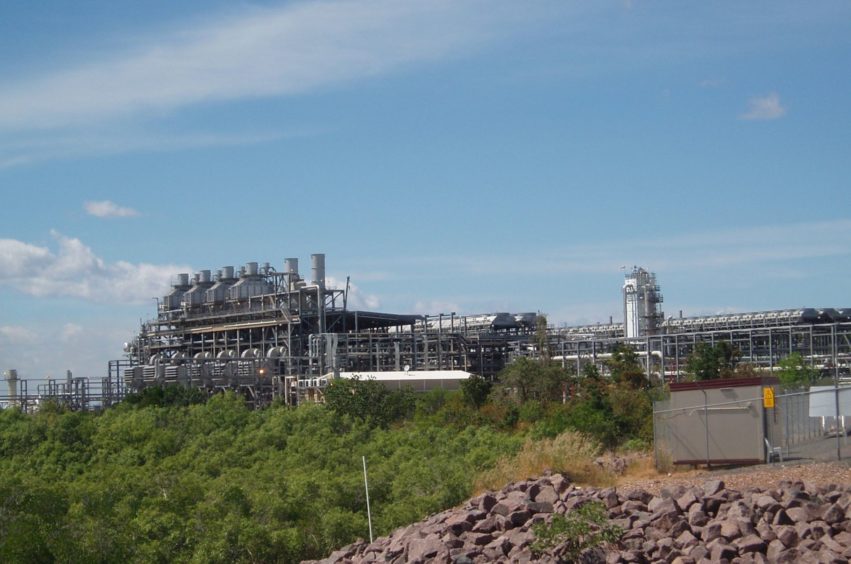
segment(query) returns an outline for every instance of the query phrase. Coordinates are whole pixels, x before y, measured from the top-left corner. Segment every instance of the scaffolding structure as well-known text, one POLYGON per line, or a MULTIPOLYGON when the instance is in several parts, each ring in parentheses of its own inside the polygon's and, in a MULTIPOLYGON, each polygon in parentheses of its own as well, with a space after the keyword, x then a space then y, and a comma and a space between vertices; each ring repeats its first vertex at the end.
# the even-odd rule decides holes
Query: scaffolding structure
POLYGON ((489 314, 474 316, 392 314, 348 309, 348 290, 326 286, 324 254, 311 255, 311 275, 309 281, 300 276, 297 258, 285 259, 283 272, 277 272, 272 266, 249 262, 238 273, 231 267, 224 267, 211 277, 210 271, 199 271, 190 281, 189 274, 179 274, 170 292, 159 301, 157 317, 143 324, 138 335, 124 346, 128 361, 122 366, 110 365, 122 373, 124 390, 140 390, 152 385, 179 384, 195 387, 210 393, 235 389, 255 405, 264 405, 278 398, 292 405, 308 399, 321 399, 321 390, 331 378, 342 373, 404 371, 417 372, 462 370, 492 376, 504 367, 510 340, 523 337, 534 328, 535 314, 489 314))
POLYGON ((838 378, 848 376, 851 365, 851 309, 809 308, 664 319, 659 306, 662 299, 655 275, 637 266, 627 275, 623 290, 625 322, 557 328, 544 326, 538 313, 490 313, 460 316, 453 312, 427 316, 348 309, 348 280, 344 289, 327 286, 324 254, 313 254, 309 278, 300 275, 297 258, 287 258, 280 273, 268 263, 250 262, 238 270, 227 265, 213 274, 208 270, 176 276, 170 292, 158 299, 156 317, 142 324, 138 333, 124 346, 125 358, 109 361, 106 376, 98 381, 71 377, 30 386, 12 370, 6 372, 10 393, 0 397, 0 404, 32 409, 46 399, 76 409, 104 408, 148 387, 175 384, 196 388, 209 395, 229 390, 242 394, 248 403, 259 408, 277 400, 293 405, 306 401, 321 401, 328 382, 342 374, 400 374, 413 380, 431 380, 445 374, 473 373, 491 379, 517 357, 548 358, 580 374, 584 365, 593 364, 606 374, 606 362, 621 345, 632 347, 651 381, 680 381, 686 376, 686 362, 698 343, 728 342, 754 369, 774 370, 781 358, 799 352, 810 366, 838 378))
POLYGON ((851 375, 851 311, 831 309, 803 309, 681 319, 663 324, 659 334, 630 340, 614 329, 611 334, 603 334, 571 328, 559 331, 556 344, 551 341, 557 352, 554 358, 580 372, 584 364, 592 363, 605 371, 605 363, 619 346, 627 345, 636 351, 651 379, 678 382, 686 376, 686 362, 698 343, 705 343, 713 346, 721 342, 729 343, 738 356, 738 362, 751 365, 755 370, 775 371, 780 360, 793 353, 799 353, 808 365, 828 376, 844 379, 851 375))

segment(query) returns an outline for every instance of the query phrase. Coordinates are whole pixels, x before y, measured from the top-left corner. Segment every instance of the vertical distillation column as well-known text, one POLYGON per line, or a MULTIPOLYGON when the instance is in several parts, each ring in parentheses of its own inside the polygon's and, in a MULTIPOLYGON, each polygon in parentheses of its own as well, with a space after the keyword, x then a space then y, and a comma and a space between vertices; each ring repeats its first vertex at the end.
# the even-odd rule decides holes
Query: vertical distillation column
MULTIPOLYGON (((285 258, 286 290, 286 306, 288 310, 287 314, 291 317, 294 311, 301 324, 301 310, 300 299, 296 285, 299 281, 298 266, 298 258, 285 258), (293 295, 296 295, 295 306, 294 308, 293 295)), ((292 353, 293 339, 293 327, 292 318, 287 324, 287 344, 286 367, 286 374, 290 377, 293 373, 293 357, 292 353)))
POLYGON ((312 254, 311 259, 312 283, 315 287, 316 295, 316 309, 318 329, 317 350, 318 374, 321 375, 325 373, 324 358, 324 340, 326 328, 325 309, 325 254, 312 254))

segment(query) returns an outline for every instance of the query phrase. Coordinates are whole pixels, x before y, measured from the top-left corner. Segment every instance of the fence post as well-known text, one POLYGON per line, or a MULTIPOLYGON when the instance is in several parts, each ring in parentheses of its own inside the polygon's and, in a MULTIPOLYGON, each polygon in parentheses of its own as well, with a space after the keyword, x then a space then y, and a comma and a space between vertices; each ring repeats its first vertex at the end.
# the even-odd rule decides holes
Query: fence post
POLYGON ((790 454, 789 443, 789 398, 787 390, 787 394, 783 396, 782 406, 784 414, 784 440, 786 453, 784 454, 788 460, 790 454))
POLYGON ((839 399, 839 378, 838 355, 836 323, 831 328, 832 353, 834 368, 834 380, 835 402, 835 423, 837 446, 837 460, 841 460, 841 443, 839 431, 839 418, 840 414, 839 399))
POLYGON ((840 415, 839 400, 839 392, 838 379, 835 379, 835 426, 837 446, 837 460, 841 460, 841 442, 839 428, 839 419, 840 415))
POLYGON ((653 419, 653 427, 654 437, 653 441, 654 447, 654 465, 657 470, 659 469, 659 449, 658 426, 658 419, 654 404, 653 419))
POLYGON ((710 452, 709 447, 710 443, 709 438, 709 431, 708 408, 708 397, 706 391, 702 389, 702 392, 704 396, 704 409, 705 431, 706 460, 707 468, 710 468, 710 452))

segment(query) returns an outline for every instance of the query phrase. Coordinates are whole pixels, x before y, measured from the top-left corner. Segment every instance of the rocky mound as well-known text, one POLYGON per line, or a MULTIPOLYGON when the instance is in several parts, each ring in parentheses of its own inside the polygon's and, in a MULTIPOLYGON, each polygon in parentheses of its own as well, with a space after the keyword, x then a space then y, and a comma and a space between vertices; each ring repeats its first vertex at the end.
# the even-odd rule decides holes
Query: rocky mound
POLYGON ((752 489, 741 492, 726 488, 722 480, 709 480, 700 487, 675 487, 656 496, 641 489, 625 492, 609 489, 580 488, 560 474, 508 485, 505 489, 471 499, 461 507, 448 510, 369 543, 360 541, 337 551, 321 562, 442 562, 446 563, 560 561, 566 553, 566 545, 558 545, 541 552, 533 552, 534 524, 552 521, 554 514, 566 514, 594 500, 604 505, 611 523, 623 530, 620 540, 603 548, 583 550, 580 560, 588 562, 720 562, 847 562, 851 554, 851 486, 818 486, 789 481, 780 482, 775 489, 752 489))

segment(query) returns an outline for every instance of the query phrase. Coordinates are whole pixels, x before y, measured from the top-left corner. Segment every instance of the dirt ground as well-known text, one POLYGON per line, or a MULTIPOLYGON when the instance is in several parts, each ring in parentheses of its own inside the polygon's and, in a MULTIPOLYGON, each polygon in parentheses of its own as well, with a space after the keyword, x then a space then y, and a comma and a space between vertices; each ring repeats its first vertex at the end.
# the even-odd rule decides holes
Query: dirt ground
POLYGON ((653 470, 650 462, 644 469, 640 464, 618 480, 616 487, 620 490, 627 491, 641 488, 657 495, 664 488, 670 488, 678 485, 693 486, 701 486, 706 480, 715 479, 723 480, 728 488, 742 491, 752 488, 768 489, 777 487, 778 483, 783 480, 799 481, 819 485, 835 484, 845 486, 851 486, 851 461, 827 462, 799 461, 799 462, 768 464, 744 467, 712 469, 681 470, 666 474, 660 474, 653 470))

